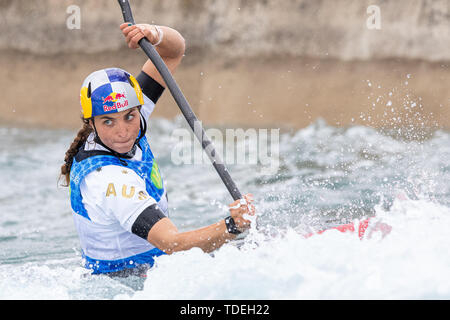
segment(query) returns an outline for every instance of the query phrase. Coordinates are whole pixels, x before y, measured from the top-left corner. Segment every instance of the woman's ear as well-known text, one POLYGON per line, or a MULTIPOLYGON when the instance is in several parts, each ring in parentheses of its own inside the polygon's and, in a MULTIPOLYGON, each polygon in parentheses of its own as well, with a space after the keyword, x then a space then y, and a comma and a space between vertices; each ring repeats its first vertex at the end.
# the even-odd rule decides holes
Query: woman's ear
POLYGON ((83 119, 83 123, 87 126, 89 126, 93 131, 94 129, 93 118, 89 118, 91 119, 83 119))

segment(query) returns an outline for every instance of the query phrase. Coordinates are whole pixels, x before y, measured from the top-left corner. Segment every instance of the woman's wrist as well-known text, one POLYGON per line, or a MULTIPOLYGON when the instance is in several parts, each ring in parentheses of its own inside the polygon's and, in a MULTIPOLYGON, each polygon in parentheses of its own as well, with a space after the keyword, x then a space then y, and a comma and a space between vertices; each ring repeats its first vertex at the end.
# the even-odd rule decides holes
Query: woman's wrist
POLYGON ((180 58, 184 55, 185 51, 185 40, 178 31, 169 27, 165 26, 157 25, 153 25, 153 33, 157 35, 153 38, 157 41, 152 46, 156 47, 161 56, 172 58, 180 58))

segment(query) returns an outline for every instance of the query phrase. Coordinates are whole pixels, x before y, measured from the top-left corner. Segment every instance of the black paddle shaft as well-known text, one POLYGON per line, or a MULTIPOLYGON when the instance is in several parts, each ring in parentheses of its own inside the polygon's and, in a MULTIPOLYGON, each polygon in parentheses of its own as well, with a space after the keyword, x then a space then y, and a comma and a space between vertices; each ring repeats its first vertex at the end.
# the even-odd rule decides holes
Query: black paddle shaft
MULTIPOLYGON (((211 142, 186 99, 163 60, 152 44, 145 38, 142 38, 138 43, 142 49, 155 66, 158 71, 164 80, 172 95, 188 123, 210 159, 214 167, 234 200, 242 199, 242 195, 236 186, 222 160, 215 150, 211 142)), ((118 0, 123 16, 125 22, 135 24, 130 5, 128 0, 118 0)))

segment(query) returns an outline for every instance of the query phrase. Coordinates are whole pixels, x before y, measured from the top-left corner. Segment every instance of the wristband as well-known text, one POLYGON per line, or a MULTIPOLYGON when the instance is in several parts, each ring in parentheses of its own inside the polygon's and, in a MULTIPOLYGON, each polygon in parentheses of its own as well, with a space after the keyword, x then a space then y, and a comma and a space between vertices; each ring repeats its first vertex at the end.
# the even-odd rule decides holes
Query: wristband
POLYGON ((158 35, 158 39, 157 43, 154 44, 154 46, 157 46, 162 42, 164 34, 163 33, 162 29, 158 26, 155 25, 155 29, 157 30, 158 35))
POLYGON ((230 234, 234 234, 236 235, 241 233, 243 232, 239 231, 235 223, 234 219, 230 216, 229 216, 224 219, 225 221, 226 226, 227 230, 230 234))

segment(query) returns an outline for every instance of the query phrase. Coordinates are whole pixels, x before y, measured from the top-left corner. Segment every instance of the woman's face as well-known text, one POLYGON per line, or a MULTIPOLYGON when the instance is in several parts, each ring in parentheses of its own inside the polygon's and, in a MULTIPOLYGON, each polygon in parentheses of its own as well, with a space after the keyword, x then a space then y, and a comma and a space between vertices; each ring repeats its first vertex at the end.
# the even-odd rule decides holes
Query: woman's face
POLYGON ((98 116, 94 118, 97 133, 104 144, 113 150, 119 153, 126 153, 131 150, 139 133, 140 127, 140 115, 137 107, 121 112, 98 116))

